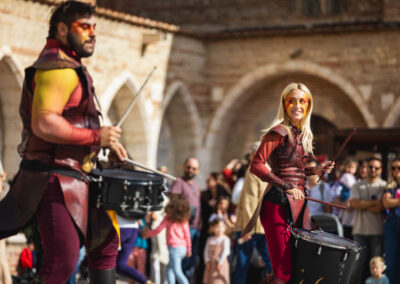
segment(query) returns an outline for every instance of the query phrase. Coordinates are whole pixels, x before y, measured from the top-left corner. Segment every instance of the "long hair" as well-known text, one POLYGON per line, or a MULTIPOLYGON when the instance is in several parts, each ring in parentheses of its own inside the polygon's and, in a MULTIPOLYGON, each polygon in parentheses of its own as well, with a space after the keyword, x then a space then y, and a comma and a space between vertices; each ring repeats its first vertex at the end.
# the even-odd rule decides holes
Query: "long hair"
MULTIPOLYGON (((400 184, 400 181, 399 181, 396 180, 393 174, 393 172, 391 168, 390 169, 388 179, 388 188, 391 189, 395 188, 395 187, 397 184, 399 182, 400 184)), ((400 162, 400 157, 396 157, 391 163, 391 167, 395 162, 400 162)))
POLYGON ((304 84, 300 83, 291 83, 286 86, 281 95, 279 107, 278 112, 275 118, 271 124, 266 129, 262 130, 262 137, 267 133, 274 127, 280 124, 285 128, 289 136, 289 139, 294 139, 290 130, 290 120, 286 112, 284 107, 286 98, 291 91, 298 89, 302 91, 307 95, 308 101, 308 108, 304 117, 300 122, 300 126, 302 142, 303 147, 306 152, 313 154, 313 136, 310 125, 313 102, 312 96, 310 91, 304 84))

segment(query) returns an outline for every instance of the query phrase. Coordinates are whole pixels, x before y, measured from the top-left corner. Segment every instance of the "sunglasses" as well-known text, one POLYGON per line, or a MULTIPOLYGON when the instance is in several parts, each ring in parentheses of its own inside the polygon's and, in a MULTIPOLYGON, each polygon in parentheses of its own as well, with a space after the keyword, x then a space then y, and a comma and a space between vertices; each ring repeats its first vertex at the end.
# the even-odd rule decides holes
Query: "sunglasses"
POLYGON ((393 170, 399 170, 400 172, 400 166, 391 166, 391 170, 395 171, 393 170))
POLYGON ((188 166, 185 168, 189 170, 192 169, 193 170, 197 170, 197 168, 195 167, 188 166))
POLYGON ((368 166, 369 169, 374 170, 372 169, 379 170, 382 168, 380 167, 368 166))

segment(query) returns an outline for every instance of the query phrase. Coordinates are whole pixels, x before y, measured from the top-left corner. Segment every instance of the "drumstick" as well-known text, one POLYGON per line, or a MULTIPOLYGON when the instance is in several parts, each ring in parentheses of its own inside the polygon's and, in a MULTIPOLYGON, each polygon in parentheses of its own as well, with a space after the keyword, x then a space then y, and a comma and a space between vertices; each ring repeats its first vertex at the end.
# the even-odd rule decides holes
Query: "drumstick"
POLYGON ((117 124, 115 125, 119 128, 128 116, 136 101, 142 90, 147 83, 150 78, 155 70, 156 70, 156 66, 154 66, 154 67, 150 73, 148 75, 138 91, 132 100, 117 124))
MULTIPOLYGON (((335 163, 337 159, 343 150, 344 148, 350 140, 355 133, 356 131, 355 127, 353 130, 342 144, 333 160, 334 164, 335 163)), ((319 177, 317 182, 318 184, 324 174, 323 170, 319 177)))
POLYGON ((326 205, 335 207, 343 209, 346 209, 346 207, 341 205, 336 204, 329 202, 324 201, 316 199, 306 196, 304 198, 308 200, 312 201, 326 205))
POLYGON ((137 162, 127 158, 126 158, 123 160, 129 163, 139 167, 147 170, 158 174, 170 179, 174 181, 178 179, 177 178, 173 176, 162 172, 151 168, 141 164, 137 162))

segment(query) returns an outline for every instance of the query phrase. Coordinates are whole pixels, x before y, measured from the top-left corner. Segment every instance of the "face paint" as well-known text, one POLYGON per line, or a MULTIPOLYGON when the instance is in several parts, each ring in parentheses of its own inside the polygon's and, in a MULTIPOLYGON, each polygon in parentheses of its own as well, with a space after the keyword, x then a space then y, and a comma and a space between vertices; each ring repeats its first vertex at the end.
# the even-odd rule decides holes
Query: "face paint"
POLYGON ((309 104, 309 101, 307 96, 303 91, 299 89, 295 89, 290 92, 287 96, 284 103, 285 111, 286 113, 289 117, 292 122, 293 123, 297 125, 300 121, 302 119, 303 119, 307 112, 309 104))
POLYGON ((79 19, 71 24, 68 32, 67 39, 68 43, 72 48, 74 50, 82 57, 88 57, 92 55, 94 51, 95 41, 96 36, 95 31, 96 24, 93 16, 89 18, 83 18, 79 19))

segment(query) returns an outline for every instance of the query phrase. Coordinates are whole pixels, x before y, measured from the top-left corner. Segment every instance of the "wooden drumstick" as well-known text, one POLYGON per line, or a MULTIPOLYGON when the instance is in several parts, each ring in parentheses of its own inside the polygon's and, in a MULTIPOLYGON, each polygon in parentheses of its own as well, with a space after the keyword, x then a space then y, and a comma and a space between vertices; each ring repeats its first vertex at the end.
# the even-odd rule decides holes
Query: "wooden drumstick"
MULTIPOLYGON (((344 148, 350 140, 355 133, 356 131, 355 127, 353 130, 342 144, 333 160, 334 163, 336 163, 336 161, 343 150, 344 148)), ((324 174, 323 170, 319 177, 317 182, 318 184, 324 174)))
POLYGON ((134 97, 116 125, 117 127, 121 127, 122 124, 128 116, 134 105, 137 99, 144 87, 145 86, 155 70, 156 70, 156 66, 154 66, 154 67, 148 75, 138 91, 134 97))
POLYGON ((346 207, 341 205, 336 204, 329 202, 324 201, 316 199, 306 196, 304 198, 310 201, 312 201, 326 205, 336 207, 342 209, 346 209, 346 207))
POLYGON ((147 170, 158 174, 163 176, 174 181, 178 179, 177 178, 173 176, 162 172, 151 168, 141 164, 137 162, 127 158, 126 158, 123 160, 131 164, 147 170))

